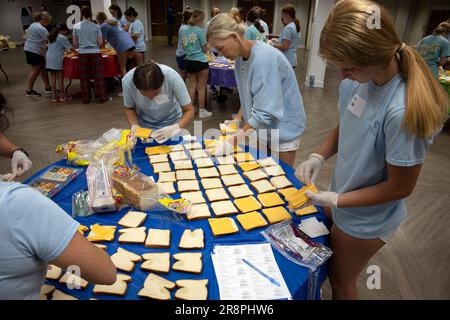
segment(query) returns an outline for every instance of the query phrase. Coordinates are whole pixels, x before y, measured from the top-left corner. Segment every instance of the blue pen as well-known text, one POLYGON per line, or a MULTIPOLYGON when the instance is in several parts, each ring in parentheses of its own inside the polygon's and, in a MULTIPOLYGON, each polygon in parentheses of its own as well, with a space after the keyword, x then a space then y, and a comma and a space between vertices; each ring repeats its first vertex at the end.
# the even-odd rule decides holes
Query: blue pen
POLYGON ((281 284, 271 277, 265 273, 249 262, 245 259, 242 259, 242 261, 250 267, 261 275, 263 276, 267 279, 272 283, 279 287, 281 287, 281 284))

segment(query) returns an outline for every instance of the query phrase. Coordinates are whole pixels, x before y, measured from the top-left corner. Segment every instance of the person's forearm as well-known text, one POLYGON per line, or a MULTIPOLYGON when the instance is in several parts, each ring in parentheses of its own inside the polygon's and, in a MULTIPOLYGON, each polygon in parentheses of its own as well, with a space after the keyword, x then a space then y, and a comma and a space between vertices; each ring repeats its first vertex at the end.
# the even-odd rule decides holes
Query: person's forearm
POLYGON ((183 110, 183 114, 181 119, 179 120, 178 124, 180 128, 184 128, 191 122, 194 117, 195 113, 195 110, 193 106, 191 104, 190 106, 185 109, 187 110, 183 110))
POLYGON ((134 125, 138 125, 139 124, 137 115, 135 110, 134 108, 132 109, 126 109, 125 112, 126 117, 128 122, 130 126, 130 127, 134 125))
POLYGON ((7 157, 11 158, 14 151, 14 150, 18 149, 18 146, 17 146, 11 142, 8 138, 0 133, 0 156, 7 157))
POLYGON ((321 155, 326 159, 330 158, 336 154, 338 150, 339 128, 339 123, 330 133, 322 144, 316 152, 317 153, 321 155))

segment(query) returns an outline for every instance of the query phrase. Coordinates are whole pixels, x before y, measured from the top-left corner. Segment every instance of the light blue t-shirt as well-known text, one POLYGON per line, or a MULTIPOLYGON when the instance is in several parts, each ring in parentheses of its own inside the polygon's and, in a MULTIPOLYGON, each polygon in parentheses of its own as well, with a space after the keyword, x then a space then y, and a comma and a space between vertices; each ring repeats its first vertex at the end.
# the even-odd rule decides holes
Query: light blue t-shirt
POLYGON ((18 183, 10 183, 0 182, 0 296, 1 300, 6 299, 10 300, 39 299, 41 288, 44 282, 48 263, 58 258, 66 248, 77 231, 79 223, 74 220, 55 203, 29 187, 18 183))
POLYGON ((117 22, 118 24, 118 26, 116 26, 120 29, 124 29, 124 27, 129 25, 130 24, 126 18, 126 16, 125 15, 121 15, 123 16, 119 19, 118 19, 114 17, 111 18, 111 20, 117 22))
POLYGON ((266 42, 266 37, 263 32, 262 34, 252 23, 245 31, 245 37, 249 40, 261 41, 266 42))
POLYGON ((164 81, 159 96, 151 99, 141 94, 134 84, 133 79, 135 69, 130 70, 125 76, 122 81, 124 105, 127 108, 135 108, 140 126, 156 130, 176 123, 182 118, 182 111, 181 106, 189 105, 191 101, 188 91, 184 82, 178 73, 174 70, 166 65, 158 64, 164 75, 164 81))
POLYGON ((182 32, 183 32, 189 28, 190 26, 186 24, 182 24, 180 27, 178 35, 178 44, 176 54, 177 57, 181 57, 187 54, 184 51, 182 39, 182 32))
POLYGON ((291 22, 283 28, 282 33, 281 33, 279 38, 281 43, 285 40, 291 41, 290 42, 289 47, 287 51, 283 51, 283 53, 291 64, 292 68, 293 67, 297 66, 297 50, 299 42, 299 38, 300 38, 299 34, 297 31, 295 22, 291 22))
POLYGON ((79 46, 78 50, 80 54, 91 54, 100 53, 100 49, 98 45, 98 38, 102 39, 102 35, 101 33, 100 26, 96 24, 90 20, 84 20, 74 25, 73 31, 73 35, 77 38, 79 46))
POLYGON ((249 58, 246 62, 240 56, 235 62, 235 73, 244 119, 248 123, 255 129, 279 129, 279 138, 280 142, 288 142, 297 139, 304 131, 306 119, 301 95, 294 71, 284 55, 280 51, 258 40, 251 50, 249 58))
POLYGON ((139 52, 145 52, 146 50, 145 37, 144 30, 144 26, 140 20, 136 19, 132 24, 131 22, 128 32, 131 34, 139 34, 139 38, 135 42, 136 51, 139 52))
POLYGON ((45 57, 45 49, 47 42, 48 33, 47 29, 38 22, 34 22, 26 31, 26 40, 24 46, 24 51, 31 52, 45 57))
MULTIPOLYGON (((371 81, 364 83, 359 83, 348 79, 341 82, 339 93, 339 140, 336 166, 330 190, 339 194, 379 184, 387 179, 387 162, 393 166, 408 167, 418 165, 424 161, 428 147, 432 144, 432 139, 423 139, 408 133, 402 125, 405 114, 406 85, 402 80, 400 74, 396 76, 383 86, 377 86, 371 81)), ((332 209, 333 222, 343 231, 353 237, 364 239, 373 239, 391 234, 401 223, 407 215, 404 199, 378 205, 361 207, 345 208, 336 208, 332 209)))
POLYGON ((197 26, 188 26, 190 27, 179 31, 182 39, 183 48, 186 53, 186 59, 191 60, 203 62, 208 62, 207 58, 203 50, 203 46, 207 43, 206 38, 205 31, 201 28, 197 26))
POLYGON ((127 31, 120 29, 105 22, 100 26, 103 37, 119 54, 124 52, 135 46, 135 44, 129 33, 127 31))
POLYGON ((49 43, 47 52, 46 57, 46 68, 56 70, 63 70, 64 52, 72 48, 72 45, 67 38, 67 37, 59 33, 57 37, 53 43, 49 43))
POLYGON ((430 35, 420 40, 415 49, 420 53, 427 63, 431 69, 435 77, 438 78, 438 74, 439 60, 442 57, 450 57, 450 47, 449 43, 447 39, 440 35, 430 35))
POLYGON ((259 21, 264 30, 264 35, 268 36, 267 35, 269 34, 269 30, 268 25, 264 20, 260 19, 259 20, 259 21))

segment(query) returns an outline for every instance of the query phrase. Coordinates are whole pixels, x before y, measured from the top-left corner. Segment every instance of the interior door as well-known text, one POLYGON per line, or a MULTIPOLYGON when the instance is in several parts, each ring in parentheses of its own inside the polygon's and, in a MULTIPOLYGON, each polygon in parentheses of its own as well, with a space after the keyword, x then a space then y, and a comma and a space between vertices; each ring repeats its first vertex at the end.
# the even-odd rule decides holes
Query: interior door
MULTIPOLYGON (((175 12, 180 14, 183 10, 183 0, 161 0, 157 1, 150 1, 151 7, 151 24, 152 36, 167 36, 167 10, 169 2, 173 2, 175 6, 175 12)), ((181 24, 181 17, 182 16, 178 15, 176 21, 175 35, 178 34, 178 30, 181 24)))
POLYGON ((450 9, 444 10, 439 9, 441 10, 432 10, 428 23, 425 35, 431 35, 433 31, 440 23, 445 21, 450 18, 450 9))
POLYGON ((237 6, 243 8, 247 13, 252 7, 257 6, 259 6, 265 10, 265 13, 261 18, 268 24, 269 28, 269 33, 272 33, 273 27, 274 15, 275 5, 275 1, 271 0, 238 0, 237 2, 237 6))

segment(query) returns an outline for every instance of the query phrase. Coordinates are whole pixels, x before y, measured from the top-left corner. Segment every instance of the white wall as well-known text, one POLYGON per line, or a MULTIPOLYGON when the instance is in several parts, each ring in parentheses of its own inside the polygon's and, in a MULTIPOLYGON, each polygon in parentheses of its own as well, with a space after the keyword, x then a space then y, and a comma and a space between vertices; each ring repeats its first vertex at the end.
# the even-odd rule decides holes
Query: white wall
POLYGON ((6 1, 2 0, 4 1, 0 1, 0 34, 8 35, 11 37, 11 41, 16 42, 24 42, 23 35, 24 35, 22 26, 21 21, 21 8, 24 7, 31 6, 34 11, 39 9, 41 5, 41 0, 16 0, 13 2, 6 1))

